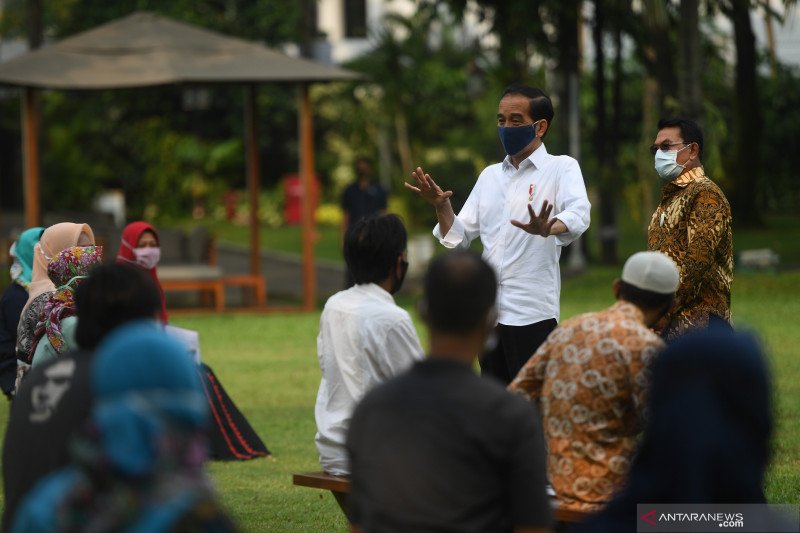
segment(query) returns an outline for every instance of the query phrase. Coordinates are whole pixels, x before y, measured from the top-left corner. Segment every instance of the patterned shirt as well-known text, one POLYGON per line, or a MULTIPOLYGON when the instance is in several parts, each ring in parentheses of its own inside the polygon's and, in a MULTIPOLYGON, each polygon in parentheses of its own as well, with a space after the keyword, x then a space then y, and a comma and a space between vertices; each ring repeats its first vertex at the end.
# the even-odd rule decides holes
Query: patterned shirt
POLYGON ((548 450, 548 476, 560 505, 567 509, 593 511, 602 507, 625 480, 636 443, 636 435, 643 429, 645 397, 651 360, 663 346, 663 341, 644 325, 642 312, 632 303, 619 301, 611 307, 601 312, 583 314, 566 321, 553 331, 509 386, 509 390, 522 394, 537 403, 541 414, 548 450))
POLYGON ((689 329, 706 327, 711 313, 730 321, 731 284, 733 265, 731 208, 724 194, 716 184, 706 177, 702 167, 698 167, 687 172, 663 187, 663 197, 651 220, 648 230, 648 249, 665 253, 675 261, 680 273, 680 285, 676 294, 677 306, 663 322, 669 324, 667 337, 671 338, 679 335, 689 329))

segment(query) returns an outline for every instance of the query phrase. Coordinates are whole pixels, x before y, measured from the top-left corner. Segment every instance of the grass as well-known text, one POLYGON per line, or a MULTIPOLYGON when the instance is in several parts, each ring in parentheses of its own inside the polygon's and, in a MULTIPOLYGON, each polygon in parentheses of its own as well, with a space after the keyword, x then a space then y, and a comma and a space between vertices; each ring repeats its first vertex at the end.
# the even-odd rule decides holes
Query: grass
MULTIPOLYGON (((347 526, 332 497, 321 491, 292 487, 291 473, 319 469, 313 439, 315 430, 313 410, 319 379, 315 341, 319 314, 305 315, 194 317, 179 318, 175 323, 202 331, 203 357, 211 365, 273 452, 274 458, 243 463, 216 463, 209 466, 224 501, 245 531, 347 531, 347 526)), ((765 342, 774 374, 777 423, 774 458, 768 475, 767 492, 770 502, 800 504, 800 365, 794 347, 800 345, 800 329, 786 321, 783 317, 800 315, 800 273, 744 274, 736 277, 733 312, 738 327, 755 330, 765 342)), ((562 318, 609 305, 612 300, 610 285, 617 273, 615 268, 597 268, 580 277, 564 282, 562 298, 562 318)))
MULTIPOLYGON (((316 355, 316 338, 319 318, 319 314, 191 316, 173 317, 173 324, 200 331, 203 356, 273 453, 273 457, 246 462, 212 463, 207 467, 227 508, 245 532, 348 532, 344 517, 329 493, 291 486, 292 472, 319 470, 314 442, 314 405, 320 375, 316 355)), ((794 317, 800 316, 800 272, 762 273, 736 273, 733 294, 733 316, 737 327, 751 329, 763 339, 773 371, 777 428, 774 437, 774 454, 767 481, 767 495, 770 502, 800 504, 800 360, 796 356, 800 340, 800 329, 794 317)), ((582 312, 604 308, 612 303, 611 282, 618 274, 618 267, 595 267, 579 277, 564 280, 562 291, 562 320, 582 312)), ((800 264, 800 248, 795 244, 800 236, 800 218, 769 220, 781 232, 736 231, 737 247, 772 247, 788 261, 800 264)), ((300 243, 299 227, 262 231, 262 245, 290 252, 300 243)), ((338 258, 338 230, 321 228, 318 256, 324 243, 328 260, 338 258)), ((213 228, 221 241, 246 243, 246 229, 222 225, 213 228)), ((642 248, 643 237, 631 235, 624 240, 624 253, 642 248)), ((415 316, 412 297, 403 297, 399 302, 415 316)), ((5 427, 8 412, 0 409, 0 429, 5 427)), ((426 343, 424 328, 418 323, 421 340, 426 343)))
MULTIPOLYGON (((233 315, 176 317, 174 324, 200 331, 204 359, 212 368, 273 453, 273 457, 246 462, 212 463, 208 468, 226 506, 245 532, 346 532, 347 525, 333 498, 326 492, 291 486, 292 472, 318 470, 317 455, 313 442, 315 427, 313 410, 319 379, 316 347, 319 313, 284 315, 233 315)), ((777 424, 774 458, 768 475, 767 492, 770 502, 800 504, 800 360, 795 356, 800 343, 800 328, 785 317, 800 316, 800 272, 774 274, 740 274, 735 280, 733 310, 737 326, 756 330, 766 344, 774 376, 777 424)), ((612 300, 610 285, 617 273, 617 268, 596 268, 584 275, 564 282, 562 297, 562 318, 609 305, 612 300)), ((0 414, 0 427, 5 427, 7 414, 0 414)), ((411 301, 403 301, 411 309, 411 301)))

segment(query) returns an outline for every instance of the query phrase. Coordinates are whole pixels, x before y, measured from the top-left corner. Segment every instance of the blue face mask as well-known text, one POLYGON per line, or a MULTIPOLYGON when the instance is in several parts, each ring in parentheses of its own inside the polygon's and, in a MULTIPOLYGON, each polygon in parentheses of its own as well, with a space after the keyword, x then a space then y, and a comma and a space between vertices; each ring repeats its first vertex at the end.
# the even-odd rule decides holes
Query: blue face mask
POLYGON ((538 121, 528 125, 515 127, 505 127, 499 126, 498 131, 501 142, 507 154, 511 156, 518 154, 536 138, 535 127, 538 121))

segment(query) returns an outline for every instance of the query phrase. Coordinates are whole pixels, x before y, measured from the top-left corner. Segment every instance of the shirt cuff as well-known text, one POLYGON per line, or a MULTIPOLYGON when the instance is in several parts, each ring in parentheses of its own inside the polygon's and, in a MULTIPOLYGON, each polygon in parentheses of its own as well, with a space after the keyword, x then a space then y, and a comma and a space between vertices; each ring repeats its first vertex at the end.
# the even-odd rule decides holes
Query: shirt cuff
POLYGON ((566 246, 570 244, 579 237, 586 230, 578 214, 567 211, 565 211, 554 216, 566 226, 567 230, 566 232, 556 235, 556 244, 560 246, 566 246))
POLYGON ((452 225, 447 235, 442 236, 441 231, 440 224, 436 225, 433 230, 433 234, 443 246, 449 249, 464 248, 469 244, 465 238, 465 229, 457 217, 455 217, 452 225))

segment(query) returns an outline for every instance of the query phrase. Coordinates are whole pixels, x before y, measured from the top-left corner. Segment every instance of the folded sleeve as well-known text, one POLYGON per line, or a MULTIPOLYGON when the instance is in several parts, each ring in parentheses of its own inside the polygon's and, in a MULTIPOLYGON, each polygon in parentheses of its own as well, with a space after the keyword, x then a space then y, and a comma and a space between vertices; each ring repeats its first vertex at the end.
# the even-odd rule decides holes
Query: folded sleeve
POLYGON ((591 205, 588 198, 582 174, 577 161, 571 158, 566 158, 567 162, 559 177, 559 183, 554 216, 564 223, 567 228, 567 232, 557 235, 556 240, 558 245, 565 246, 574 241, 588 229, 590 222, 590 211, 591 205))

